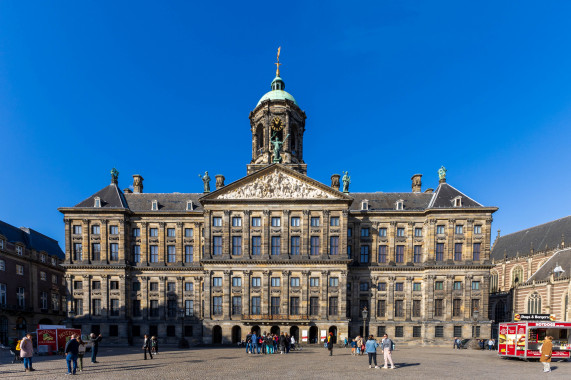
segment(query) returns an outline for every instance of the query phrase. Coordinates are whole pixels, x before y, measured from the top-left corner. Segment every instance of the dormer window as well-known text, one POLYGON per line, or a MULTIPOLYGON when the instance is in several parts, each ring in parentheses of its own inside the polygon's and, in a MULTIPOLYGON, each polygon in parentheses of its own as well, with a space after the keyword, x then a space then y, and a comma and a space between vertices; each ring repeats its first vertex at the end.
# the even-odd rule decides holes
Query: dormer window
POLYGON ((157 200, 153 200, 152 203, 152 211, 157 211, 158 209, 158 202, 157 200))
POLYGON ((452 200, 454 208, 455 207, 462 207, 462 198, 461 196, 457 196, 452 200))
POLYGON ((403 210, 404 208, 404 201, 401 199, 396 202, 396 210, 403 210))
POLYGON ((101 201, 100 197, 95 197, 94 200, 94 207, 99 208, 101 207, 101 201))
POLYGON ((186 208, 187 211, 192 211, 194 207, 193 202, 194 201, 191 200, 187 201, 186 208))
POLYGON ((369 201, 366 199, 364 199, 361 203, 361 210, 363 211, 367 211, 369 207, 369 201))

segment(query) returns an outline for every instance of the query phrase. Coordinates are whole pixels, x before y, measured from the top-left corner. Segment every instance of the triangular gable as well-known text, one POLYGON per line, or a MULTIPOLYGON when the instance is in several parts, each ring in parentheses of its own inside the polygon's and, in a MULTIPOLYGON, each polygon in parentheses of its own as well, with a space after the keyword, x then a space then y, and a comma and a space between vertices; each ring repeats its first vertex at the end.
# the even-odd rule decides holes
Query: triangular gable
POLYGON ((344 194, 306 176, 279 164, 274 164, 232 183, 201 198, 200 200, 239 200, 244 199, 259 200, 282 199, 309 199, 332 200, 353 200, 348 195, 344 194))
POLYGON ((477 202, 464 194, 452 186, 446 183, 443 183, 438 186, 428 207, 429 208, 454 208, 453 201, 456 197, 462 197, 462 204, 461 208, 485 207, 483 205, 477 202))

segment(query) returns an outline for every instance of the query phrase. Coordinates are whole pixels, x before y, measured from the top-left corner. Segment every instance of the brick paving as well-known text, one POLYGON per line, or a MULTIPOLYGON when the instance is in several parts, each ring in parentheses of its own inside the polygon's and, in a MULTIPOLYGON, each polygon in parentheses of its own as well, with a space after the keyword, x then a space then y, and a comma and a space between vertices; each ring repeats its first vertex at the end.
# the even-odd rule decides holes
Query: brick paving
MULTIPOLYGON (((543 375, 541 363, 499 359, 494 352, 423 347, 400 347, 394 353, 393 358, 398 368, 394 370, 369 369, 367 356, 351 357, 350 349, 336 348, 332 357, 328 356, 327 350, 315 346, 285 355, 247 355, 244 348, 227 347, 213 348, 208 347, 183 350, 167 348, 152 360, 143 360, 143 351, 132 348, 117 348, 101 347, 98 364, 91 364, 89 359, 84 360, 86 368, 79 376, 95 379, 127 378, 132 379, 240 379, 244 378, 265 379, 277 377, 290 380, 301 379, 330 379, 334 378, 361 379, 377 378, 438 379, 449 377, 456 379, 530 379, 534 378, 571 379, 571 362, 558 361, 551 364, 555 368, 551 374, 543 375)), ((26 374, 21 363, 13 364, 4 350, 0 357, 0 379, 52 379, 65 378, 66 366, 65 360, 59 357, 34 357, 36 372, 26 374)), ((379 351, 378 360, 383 360, 379 351)))

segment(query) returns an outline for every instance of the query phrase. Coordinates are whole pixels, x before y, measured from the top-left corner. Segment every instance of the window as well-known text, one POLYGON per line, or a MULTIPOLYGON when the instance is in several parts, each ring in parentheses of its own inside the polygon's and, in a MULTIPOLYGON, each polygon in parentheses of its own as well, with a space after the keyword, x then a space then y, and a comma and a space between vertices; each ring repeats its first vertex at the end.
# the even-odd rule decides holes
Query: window
POLYGON ((478 312, 479 314, 480 304, 480 300, 478 299, 472 299, 471 304, 472 316, 475 316, 478 312))
POLYGON ((404 301, 402 300, 395 300, 395 317, 404 317, 404 301))
POLYGON ((536 291, 529 296, 527 308, 528 308, 527 313, 537 314, 541 313, 541 297, 536 291))
POLYGON ((349 245, 347 247, 347 256, 350 260, 352 257, 352 247, 353 246, 349 245))
POLYGON ((359 287, 360 291, 368 291, 369 289, 369 283, 367 282, 360 282, 360 286, 359 287))
POLYGON ((185 263, 192 263, 193 261, 193 246, 189 245, 185 245, 185 263))
MULTIPOLYGON (((166 328, 166 333, 167 337, 175 337, 176 335, 176 327, 173 325, 167 325, 166 328)), ((172 316, 170 315, 171 313, 169 309, 169 317, 177 316, 176 315, 176 309, 174 309, 174 315, 172 316)), ((110 336, 111 334, 111 329, 110 331, 110 336)))
POLYGON ((460 196, 458 196, 453 199, 453 203, 454 207, 461 207, 462 205, 462 197, 460 196))
POLYGON ((404 284, 402 282, 398 282, 396 283, 395 284, 395 291, 403 291, 404 289, 404 284))
POLYGON ((480 225, 474 225, 474 234, 481 234, 482 232, 482 226, 480 225))
POLYGON ((310 315, 318 315, 319 313, 319 297, 310 297, 310 315))
POLYGON ((403 337, 404 335, 404 326, 395 326, 395 337, 403 337))
POLYGON ((280 227, 281 225, 281 221, 280 217, 272 217, 271 220, 271 226, 274 227, 280 227))
POLYGON ((330 239, 330 255, 338 255, 339 253, 339 237, 337 236, 331 236, 330 239))
POLYGON ((232 299, 232 315, 238 315, 242 314, 242 297, 240 296, 233 296, 232 299))
POLYGON ((185 300, 185 316, 193 316, 194 314, 194 304, 193 300, 185 300))
POLYGON ((517 266, 517 267, 513 269, 512 274, 512 286, 519 283, 523 282, 524 278, 523 277, 523 270, 521 266, 517 266))
POLYGON ((386 327, 384 326, 378 326, 377 329, 377 336, 380 337, 384 336, 386 332, 386 327))
POLYGON ((336 277, 330 277, 329 280, 329 286, 332 287, 337 287, 339 284, 339 279, 336 277))
POLYGON ((4 240, 2 239, 0 239, 0 249, 4 249, 4 240))
POLYGON ((240 217, 232 217, 232 227, 241 227, 242 225, 242 218, 240 217))
POLYGON ((310 225, 313 227, 319 227, 320 225, 320 218, 318 217, 311 217, 310 221, 310 225))
POLYGON ((174 263, 176 260, 176 250, 174 245, 168 245, 167 248, 167 262, 172 263, 174 263))
POLYGON ((110 226, 110 234, 113 235, 117 235, 119 232, 118 226, 110 226))
POLYGON ((320 240, 319 236, 312 236, 310 239, 310 254, 313 255, 317 255, 319 254, 320 244, 320 240))
POLYGON ((188 211, 192 211, 194 209, 194 205, 192 200, 188 200, 190 201, 187 201, 186 206, 186 210, 188 211))
POLYGON ((213 217, 212 225, 215 227, 221 227, 222 225, 222 218, 220 217, 213 217))
POLYGON ((100 261, 100 257, 101 249, 100 243, 93 243, 92 246, 92 260, 95 261, 100 261))
POLYGON ((339 217, 331 217, 330 220, 330 226, 335 227, 340 225, 340 221, 339 217))
POLYGON ((0 271, 5 271, 5 262, 4 260, 0 260, 0 271))
POLYGON ((290 315, 299 315, 299 297, 291 297, 290 300, 290 315))
POLYGON ((460 317, 461 315, 461 311, 462 299, 453 299, 453 317, 460 317))
POLYGON ((396 247, 396 251, 395 260, 397 263, 403 263, 404 261, 404 245, 397 245, 396 247))
POLYGON ((261 237, 259 236, 253 236, 252 239, 252 255, 261 255, 261 237))
POLYGON ((257 296, 251 298, 251 314, 256 315, 262 314, 261 313, 261 300, 259 296, 257 296))
POLYGON ((7 297, 6 284, 2 283, 0 283, 0 305, 2 306, 6 306, 7 301, 7 297))
POLYGON ((472 281, 472 290, 480 290, 480 281, 472 281))
POLYGON ((443 300, 441 299, 435 299, 434 302, 434 316, 439 317, 443 316, 443 300))
POLYGON ((437 225, 437 232, 435 232, 439 235, 441 235, 445 234, 445 226, 443 225, 437 225))
POLYGON ((473 246, 473 261, 479 261, 480 259, 480 253, 481 243, 474 243, 473 246))
POLYGON ((462 337, 462 326, 454 326, 453 329, 454 337, 458 337, 458 338, 462 337))
POLYGON ((419 245, 415 245, 414 247, 413 254, 413 262, 416 263, 420 263, 421 261, 421 248, 423 248, 419 245))
POLYGON ((57 259, 53 258, 51 259, 51 263, 54 267, 55 266, 57 261, 55 260, 57 259))
POLYGON ((213 299, 213 310, 212 308, 213 313, 211 314, 216 315, 222 315, 222 296, 214 296, 213 299))
POLYGON ((352 237, 352 229, 350 226, 347 230, 347 235, 348 237, 352 237))
POLYGON ((240 277, 233 277, 232 280, 232 286, 235 287, 241 287, 242 285, 242 278, 240 277))
POLYGON ((311 277, 310 280, 310 287, 319 287, 320 279, 317 277, 311 277))
POLYGON ((48 295, 46 292, 42 292, 41 294, 40 301, 40 308, 43 309, 47 309, 48 307, 48 295))
POLYGON ((46 272, 40 271, 40 280, 42 281, 46 281, 47 279, 47 277, 46 272))
POLYGON ((110 290, 118 290, 119 288, 119 282, 117 281, 110 281, 110 290))
POLYGON ((110 246, 110 261, 118 261, 119 259, 119 244, 115 243, 111 243, 110 246))
POLYGON ((167 285, 167 292, 176 292, 176 283, 174 282, 168 282, 167 285))
POLYGON ((261 218, 259 217, 252 217, 252 227, 260 227, 261 225, 261 218))
POLYGON ((159 301, 157 300, 150 300, 150 317, 158 317, 159 315, 159 301))
POLYGON ((280 254, 281 244, 281 238, 278 236, 272 236, 271 239, 271 255, 278 255, 280 254))
POLYGON ((435 256, 436 261, 443 261, 444 251, 444 243, 437 243, 436 246, 436 252, 435 256))
POLYGON ((490 292, 497 292, 498 290, 498 283, 499 277, 497 273, 493 272, 491 273, 490 288, 490 292))
POLYGON ((193 282, 185 282, 185 291, 188 292, 192 292, 193 290, 193 282))
POLYGON ((395 206, 396 210, 403 210, 404 208, 404 204, 403 200, 400 200, 396 202, 395 206))
POLYGON ((300 218, 298 217, 291 217, 291 226, 294 227, 299 227, 300 225, 300 218))
POLYGON ((167 237, 176 237, 176 235, 175 228, 167 228, 167 237))
POLYGON ((455 234, 459 234, 457 235, 463 234, 463 225, 456 225, 455 230, 455 234))
POLYGON ((384 282, 379 282, 377 285, 377 290, 380 291, 386 291, 386 283, 384 282))
POLYGON ((16 245, 17 254, 21 256, 23 255, 23 247, 18 245, 17 247, 16 245))
POLYGON ((299 287, 300 285, 300 278, 298 277, 292 277, 290 283, 291 287, 299 287))
POLYGON ((338 297, 329 297, 329 315, 334 315, 332 316, 338 315, 338 297))
POLYGON ((82 243, 74 243, 73 246, 73 257, 74 261, 81 261, 82 259, 82 243))
POLYGON ((421 338, 421 326, 413 326, 413 338, 421 338))
POLYGON ((387 246, 385 245, 379 245, 378 250, 378 262, 381 263, 386 263, 387 261, 387 246))
POLYGON ((252 277, 251 282, 251 286, 254 287, 260 287, 261 285, 261 277, 252 277))
POLYGON ((279 277, 272 277, 271 280, 271 287, 280 287, 281 282, 279 277))
POLYGON ((360 262, 363 263, 369 263, 370 256, 369 251, 369 246, 365 245, 360 247, 360 262))
POLYGON ((19 275, 24 275, 24 267, 22 265, 16 264, 16 274, 19 275))
POLYGON ((413 285, 413 291, 421 291, 421 283, 419 282, 414 282, 413 285))
POLYGON ((443 281, 436 281, 435 284, 435 288, 433 289, 438 290, 444 290, 444 285, 443 281))
POLYGON ((101 207, 101 201, 99 197, 95 197, 94 200, 94 207, 99 208, 101 207))
POLYGON ((193 228, 185 228, 184 231, 184 236, 188 238, 192 238, 193 236, 193 228))
POLYGON ((17 290, 17 299, 18 307, 23 308, 25 307, 25 289, 22 287, 18 287, 17 290))
POLYGON ((132 282, 132 290, 137 292, 141 290, 141 283, 137 281, 133 281, 135 282, 132 282))
POLYGON ((270 313, 273 315, 279 315, 280 313, 280 297, 271 297, 270 302, 270 313))
POLYGON ((76 290, 82 290, 82 286, 83 282, 80 280, 81 281, 73 281, 73 289, 76 290))
POLYGON ((440 338, 444 337, 444 327, 442 326, 435 326, 435 336, 436 338, 440 338))
POLYGON ((158 282, 151 282, 150 285, 150 291, 155 292, 157 292, 159 289, 158 282))
POLYGON ((462 290, 462 282, 460 281, 454 281, 453 284, 453 290, 462 290))
POLYGON ((93 315, 97 316, 101 316, 101 300, 99 299, 93 299, 92 302, 92 311, 93 315))
POLYGON ((213 236, 213 255, 222 255, 222 236, 213 236))
POLYGON ((44 254, 40 254, 40 260, 42 263, 46 263, 46 255, 44 254))
POLYGON ((422 228, 418 228, 418 227, 414 229, 414 236, 417 237, 422 237, 422 228))
POLYGON ((404 237, 405 235, 405 229, 403 228, 397 228, 397 237, 404 237))
POLYGON ((150 228, 150 237, 158 237, 158 228, 150 228))
POLYGON ((421 300, 413 300, 412 311, 412 316, 415 317, 420 317, 421 315, 421 300))
MULTIPOLYGON (((58 280, 58 276, 54 274, 52 274, 52 282, 53 284, 57 284, 58 280)), ((62 276, 62 285, 66 286, 65 280, 64 276, 63 278, 62 276)))
POLYGON ((386 300, 378 300, 377 305, 377 316, 380 317, 385 317, 386 313, 386 300))
POLYGON ((386 228, 382 227, 384 228, 379 228, 379 237, 387 237, 387 228, 386 228))
POLYGON ((368 210, 369 207, 368 200, 363 200, 361 203, 361 210, 364 211, 368 210))
POLYGON ((82 226, 78 225, 74 225, 73 228, 73 234, 82 234, 82 226))
POLYGON ((368 237, 370 233, 370 229, 368 228, 362 228, 361 231, 361 237, 368 237))
POLYGON ((76 315, 82 315, 83 313, 83 300, 81 299, 75 299, 72 301, 73 305, 73 310, 75 310, 76 315))
POLYGON ((291 255, 300 255, 300 237, 298 236, 295 236, 291 237, 291 255))
POLYGON ((137 263, 141 261, 140 248, 140 246, 138 245, 134 245, 133 248, 133 261, 137 263))
POLYGON ((100 290, 101 288, 101 282, 99 281, 92 281, 92 290, 100 290))
POLYGON ((110 302, 110 316, 119 316, 119 300, 117 299, 111 299, 110 302))
POLYGON ((461 261, 462 259, 462 248, 463 244, 461 243, 455 243, 454 254, 454 260, 457 261, 461 261))
POLYGON ((91 229, 92 230, 92 234, 99 235, 100 233, 100 225, 93 225, 91 229))
POLYGON ((472 326, 472 336, 473 338, 477 338, 480 337, 480 326, 472 326))
POLYGON ((152 203, 152 211, 157 211, 158 209, 158 202, 157 200, 153 200, 152 203))
POLYGON ((215 287, 222 287, 222 277, 213 277, 212 282, 212 286, 215 287))

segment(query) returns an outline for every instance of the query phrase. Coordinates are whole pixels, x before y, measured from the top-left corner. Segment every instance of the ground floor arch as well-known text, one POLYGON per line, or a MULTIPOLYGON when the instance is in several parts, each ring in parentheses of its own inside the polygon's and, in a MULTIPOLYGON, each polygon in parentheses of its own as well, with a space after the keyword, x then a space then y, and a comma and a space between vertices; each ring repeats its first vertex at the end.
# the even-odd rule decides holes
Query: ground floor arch
POLYGON ((295 340, 296 342, 300 342, 299 335, 299 330, 298 326, 291 326, 290 329, 290 336, 292 336, 295 340))
POLYGON ((236 325, 232 327, 232 343, 235 344, 241 342, 242 338, 241 327, 236 325))
POLYGON ((333 344, 337 343, 337 339, 338 331, 336 326, 330 326, 329 329, 329 333, 332 333, 332 338, 333 344))
POLYGON ((261 332, 260 326, 256 325, 254 325, 253 327, 252 325, 251 332, 255 332, 257 336, 258 335, 259 336, 261 332))
POLYGON ((280 327, 276 325, 275 325, 271 327, 270 332, 272 334, 279 335, 280 333, 280 327))
POLYGON ((217 325, 216 324, 213 328, 212 333, 212 343, 215 344, 221 344, 222 342, 222 330, 221 326, 217 325))
POLYGON ((317 343, 318 341, 319 336, 318 335, 319 331, 317 326, 311 326, 309 329, 309 343, 317 343))

